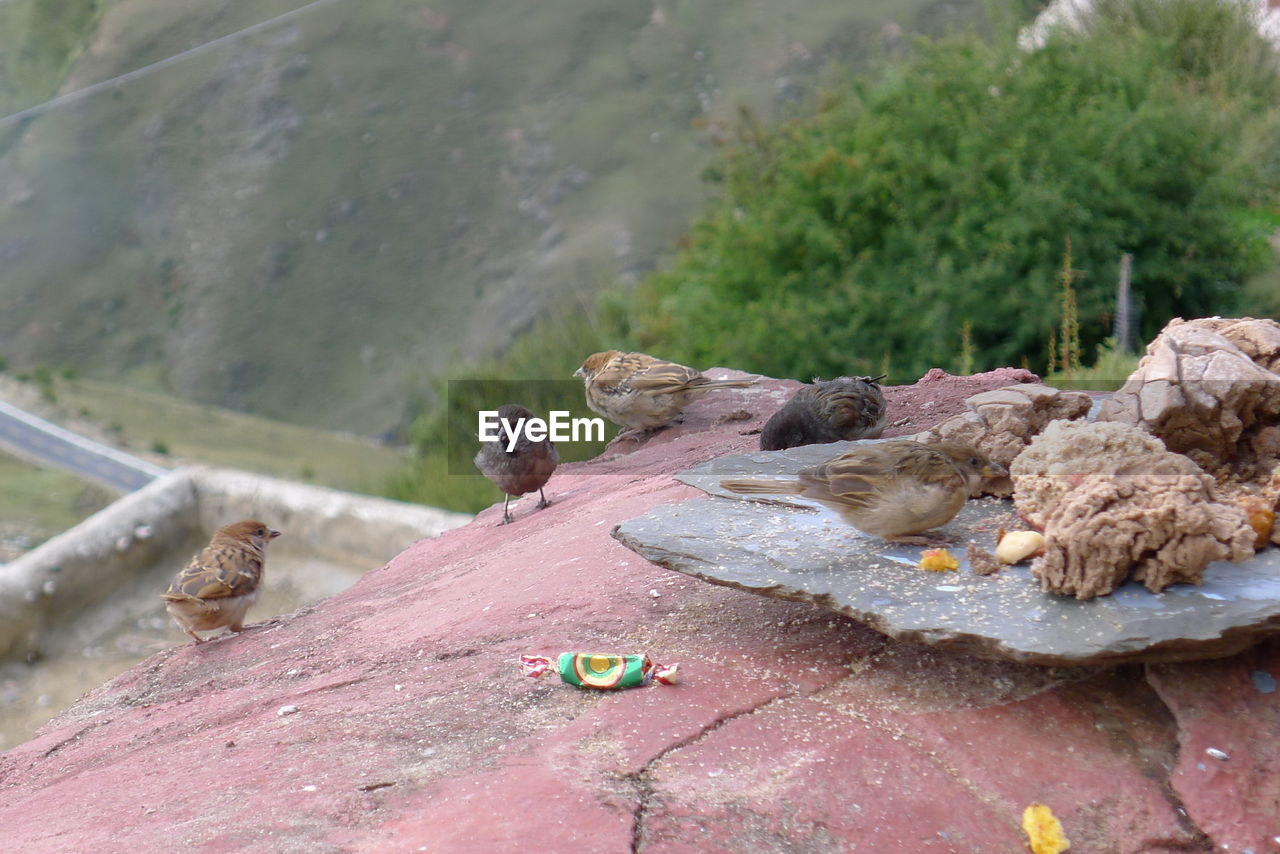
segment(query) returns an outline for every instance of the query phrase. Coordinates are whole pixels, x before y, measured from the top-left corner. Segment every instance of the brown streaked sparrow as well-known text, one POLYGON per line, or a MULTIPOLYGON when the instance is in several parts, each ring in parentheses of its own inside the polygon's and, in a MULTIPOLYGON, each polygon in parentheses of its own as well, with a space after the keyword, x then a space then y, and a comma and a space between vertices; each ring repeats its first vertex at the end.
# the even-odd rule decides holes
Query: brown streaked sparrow
POLYGON ((762 450, 773 451, 802 445, 880 437, 885 424, 886 402, 878 383, 882 377, 841 377, 824 381, 815 379, 812 385, 804 386, 765 423, 759 444, 762 450))
POLYGON ((227 626, 233 632, 242 632, 246 611, 257 600, 264 570, 265 547, 281 533, 256 520, 244 520, 217 529, 207 546, 194 556, 177 575, 161 598, 165 601, 167 609, 181 628, 199 644, 204 640, 195 632, 212 630, 227 626))
POLYGON ((665 426, 677 420, 685 406, 705 392, 718 388, 748 387, 755 380, 712 380, 692 368, 637 352, 629 353, 612 350, 590 355, 573 375, 583 378, 588 407, 624 428, 618 439, 636 437, 665 426))
POLYGON ((1004 468, 968 445, 944 442, 927 444, 901 439, 858 446, 815 467, 801 470, 794 480, 738 479, 721 481, 723 489, 745 494, 794 494, 813 499, 837 511, 845 522, 865 533, 899 542, 918 543, 931 540, 913 536, 950 522, 986 478, 1008 475, 1004 468))

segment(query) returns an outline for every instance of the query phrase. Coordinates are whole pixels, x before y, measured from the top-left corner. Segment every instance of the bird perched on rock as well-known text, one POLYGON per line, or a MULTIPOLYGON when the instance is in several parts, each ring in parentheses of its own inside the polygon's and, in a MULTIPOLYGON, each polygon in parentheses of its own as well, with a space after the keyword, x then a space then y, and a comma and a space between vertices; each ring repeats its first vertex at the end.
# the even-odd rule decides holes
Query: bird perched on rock
POLYGON ((977 492, 984 479, 1008 475, 1004 468, 968 445, 945 442, 925 444, 909 440, 892 440, 858 446, 817 466, 800 471, 794 480, 745 479, 721 481, 722 487, 736 493, 797 494, 820 502, 837 511, 845 522, 863 532, 886 539, 912 543, 928 542, 929 538, 913 536, 945 524, 957 514, 971 494, 977 492))
POLYGON ((243 520, 218 529, 207 546, 194 556, 172 581, 167 592, 161 595, 168 611, 182 629, 199 643, 204 641, 195 631, 206 631, 228 626, 232 632, 242 632, 246 611, 258 598, 264 567, 266 545, 281 533, 256 520, 243 520))
POLYGON ((627 353, 611 350, 594 354, 587 358, 573 375, 583 378, 588 407, 626 429, 616 438, 635 437, 667 425, 678 419, 686 405, 707 391, 718 388, 747 387, 755 380, 711 380, 695 369, 640 353, 627 353))
POLYGON ((878 383, 882 377, 840 377, 825 381, 817 380, 799 389, 792 398, 769 419, 761 432, 760 446, 762 450, 773 451, 802 445, 880 437, 885 424, 886 402, 878 383))
POLYGON ((550 505, 542 489, 558 465, 559 455, 550 439, 532 441, 522 429, 516 429, 520 422, 534 418, 534 413, 519 404, 504 404, 497 411, 499 421, 497 441, 485 441, 474 459, 475 466, 505 493, 502 525, 514 521, 507 510, 510 496, 520 496, 538 489, 540 496, 536 510, 550 505), (514 428, 516 435, 513 443, 511 432, 514 428))

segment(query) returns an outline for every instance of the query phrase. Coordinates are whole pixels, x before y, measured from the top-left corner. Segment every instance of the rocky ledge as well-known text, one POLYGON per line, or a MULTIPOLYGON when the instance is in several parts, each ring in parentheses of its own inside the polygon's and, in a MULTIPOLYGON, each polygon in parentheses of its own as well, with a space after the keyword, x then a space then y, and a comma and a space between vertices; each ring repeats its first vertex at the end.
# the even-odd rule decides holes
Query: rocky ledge
MULTIPOLYGON (((1270 640, 1227 659, 1063 670, 979 658, 895 641, 849 618, 806 602, 783 601, 697 580, 645 561, 609 536, 614 526, 660 505, 713 500, 671 476, 713 458, 754 449, 757 429, 795 385, 765 380, 750 389, 718 392, 690 409, 685 424, 586 464, 566 465, 546 486, 553 506, 535 512, 522 500, 511 525, 496 527, 501 511, 491 508, 467 526, 411 547, 340 595, 224 640, 162 652, 82 698, 28 742, 0 756, 0 834, 6 849, 33 852, 105 850, 230 852, 417 851, 1025 851, 1020 815, 1031 802, 1047 803, 1061 820, 1075 852, 1280 851, 1279 644, 1270 640), (681 665, 681 684, 597 693, 519 675, 518 656, 568 650, 642 652, 681 665)), ((985 380, 932 381, 888 392, 892 433, 911 434, 954 412, 985 380)), ((987 388, 1023 381, 1005 374, 986 378, 987 388)))
POLYGON ((1238 564, 1217 560, 1206 569, 1202 585, 1179 584, 1157 594, 1132 581, 1108 595, 1085 601, 1043 591, 1027 566, 1011 566, 991 575, 975 575, 965 555, 965 541, 994 550, 997 530, 1022 528, 1009 499, 972 499, 941 532, 961 543, 951 548, 960 566, 952 572, 927 572, 919 569, 922 547, 891 544, 848 528, 834 511, 797 496, 739 496, 719 486, 721 479, 745 476, 784 479, 857 444, 844 442, 721 457, 677 474, 677 478, 718 498, 659 506, 617 527, 614 536, 648 560, 703 580, 779 598, 810 602, 854 618, 892 637, 984 657, 1062 666, 1193 660, 1233 654, 1280 630, 1280 550, 1269 548, 1238 564))

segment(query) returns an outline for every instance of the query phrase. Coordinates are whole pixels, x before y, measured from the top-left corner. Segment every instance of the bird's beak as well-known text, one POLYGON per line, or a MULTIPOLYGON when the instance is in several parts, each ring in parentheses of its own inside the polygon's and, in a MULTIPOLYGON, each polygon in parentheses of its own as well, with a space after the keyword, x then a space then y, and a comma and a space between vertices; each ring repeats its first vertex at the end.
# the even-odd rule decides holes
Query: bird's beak
POLYGON ((268 538, 273 539, 278 537, 282 534, 280 531, 273 529, 268 529, 268 538))
POLYGON ((585 373, 582 367, 579 367, 573 374, 572 376, 582 378, 580 377, 585 377, 585 373))
POLYGON ((980 470, 981 477, 989 479, 994 478, 1009 477, 1009 472, 1006 467, 994 461, 988 461, 980 470))

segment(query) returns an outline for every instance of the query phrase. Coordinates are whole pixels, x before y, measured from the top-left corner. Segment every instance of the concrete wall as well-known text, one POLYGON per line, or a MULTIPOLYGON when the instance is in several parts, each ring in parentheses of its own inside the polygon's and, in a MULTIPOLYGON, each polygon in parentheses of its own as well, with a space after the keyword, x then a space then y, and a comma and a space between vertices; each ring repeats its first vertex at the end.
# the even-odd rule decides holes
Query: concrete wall
POLYGON ((332 562, 350 563, 364 569, 386 561, 419 539, 431 537, 470 521, 468 515, 279 480, 231 470, 183 468, 125 496, 73 528, 8 564, 0 565, 0 659, 37 653, 44 631, 69 621, 108 598, 121 584, 134 579, 193 536, 207 537, 216 527, 245 518, 257 518, 287 533, 279 545, 294 553, 311 553, 332 562))
POLYGON ((386 562, 419 539, 436 536, 445 531, 466 524, 472 516, 437 509, 223 469, 196 469, 192 471, 201 528, 211 531, 227 523, 254 517, 286 533, 273 547, 291 551, 303 549, 339 562, 386 562))

